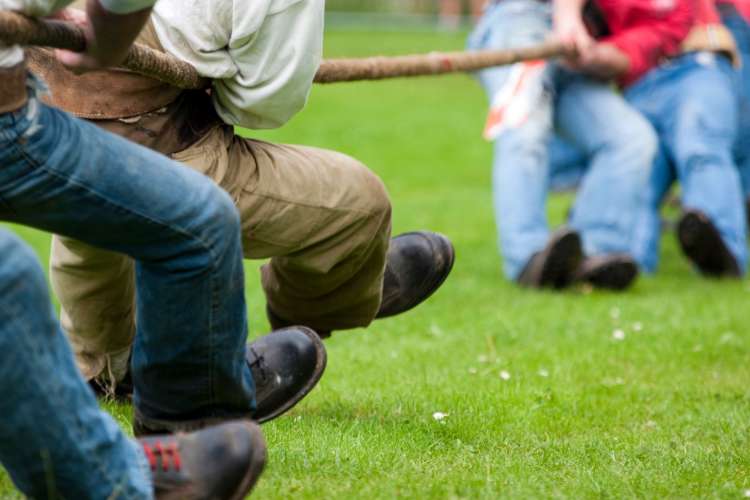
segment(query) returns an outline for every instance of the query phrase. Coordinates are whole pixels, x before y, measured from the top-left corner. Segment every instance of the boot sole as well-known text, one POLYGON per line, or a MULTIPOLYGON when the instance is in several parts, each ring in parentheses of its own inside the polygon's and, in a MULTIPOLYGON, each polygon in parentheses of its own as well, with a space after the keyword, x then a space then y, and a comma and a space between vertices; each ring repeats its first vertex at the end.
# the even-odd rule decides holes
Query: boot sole
POLYGON ((256 420, 260 424, 267 422, 276 418, 287 412, 299 403, 317 384, 321 379, 327 365, 327 353, 322 341, 315 331, 309 328, 301 326, 295 326, 295 328, 303 332, 314 344, 317 355, 316 365, 312 376, 304 386, 299 391, 282 406, 275 411, 256 420))
POLYGON ((717 231, 706 216, 689 210, 680 220, 677 227, 678 239, 683 252, 702 274, 712 277, 739 277, 740 273, 736 262, 725 245, 717 231))

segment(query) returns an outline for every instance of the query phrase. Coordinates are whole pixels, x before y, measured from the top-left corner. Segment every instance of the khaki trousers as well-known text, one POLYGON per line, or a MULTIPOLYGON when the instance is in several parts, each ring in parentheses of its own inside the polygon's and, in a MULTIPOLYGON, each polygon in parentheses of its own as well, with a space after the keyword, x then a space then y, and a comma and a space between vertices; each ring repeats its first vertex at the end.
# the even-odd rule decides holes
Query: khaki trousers
MULTIPOLYGON (((188 149, 172 155, 175 159, 208 176, 229 192, 238 207, 242 222, 244 256, 251 259, 270 258, 270 262, 261 268, 261 279, 268 306, 277 316, 291 323, 306 325, 318 330, 335 330, 366 326, 372 321, 380 305, 385 259, 390 239, 391 209, 387 193, 379 178, 357 161, 340 153, 307 147, 272 144, 235 136, 231 127, 218 125, 188 149)), ((135 334, 134 313, 134 264, 128 257, 89 246, 72 239, 55 236, 52 243, 51 274, 52 286, 62 305, 61 322, 71 341, 82 373, 89 379, 102 375, 111 381, 121 380, 126 371, 130 348, 135 334)))

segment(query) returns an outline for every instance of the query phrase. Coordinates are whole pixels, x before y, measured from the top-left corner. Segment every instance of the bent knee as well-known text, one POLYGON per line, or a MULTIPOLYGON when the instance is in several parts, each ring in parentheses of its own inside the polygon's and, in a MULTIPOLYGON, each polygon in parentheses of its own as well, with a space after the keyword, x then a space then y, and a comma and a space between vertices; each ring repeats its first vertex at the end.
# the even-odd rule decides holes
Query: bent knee
POLYGON ((609 137, 609 142, 616 148, 650 166, 654 160, 658 151, 659 145, 659 138, 654 128, 645 118, 638 116, 638 118, 629 120, 628 126, 613 130, 614 133, 609 137))
POLYGON ((232 199, 224 189, 212 184, 212 191, 205 196, 205 201, 201 209, 203 215, 202 220, 202 230, 222 235, 239 235, 241 226, 240 217, 238 210, 232 199))
POLYGON ((368 218, 372 218, 390 221, 392 206, 387 189, 380 177, 356 159, 343 155, 347 162, 346 171, 350 173, 341 181, 348 183, 348 196, 350 208, 353 212, 357 212, 368 218))
POLYGON ((368 204, 367 210, 378 218, 384 220, 390 221, 392 206, 390 198, 386 188, 382 180, 375 174, 368 169, 367 172, 367 180, 365 188, 367 192, 365 197, 368 204))

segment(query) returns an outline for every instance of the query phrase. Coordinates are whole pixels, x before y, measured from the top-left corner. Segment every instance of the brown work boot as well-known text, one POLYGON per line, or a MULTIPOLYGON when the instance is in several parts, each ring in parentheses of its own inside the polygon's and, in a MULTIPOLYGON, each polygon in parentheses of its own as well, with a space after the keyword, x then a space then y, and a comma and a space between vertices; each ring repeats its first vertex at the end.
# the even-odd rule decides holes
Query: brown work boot
POLYGON ((567 228, 561 228, 553 233, 544 249, 536 253, 531 257, 521 273, 516 280, 519 285, 535 288, 546 288, 561 289, 568 286, 572 283, 583 256, 580 237, 574 230, 567 228))
POLYGON ((677 232, 679 243, 684 253, 703 275, 720 278, 722 277, 739 278, 741 273, 738 263, 723 241, 717 229, 706 215, 697 209, 689 209, 683 214, 678 223, 677 232))
POLYGON ((392 239, 387 254, 381 305, 375 318, 384 318, 400 314, 413 308, 423 302, 439 288, 449 275, 455 260, 455 252, 452 244, 448 238, 438 232, 418 231, 401 234, 392 239))
POLYGON ((623 254, 610 254, 584 258, 576 273, 575 281, 582 282, 590 284, 596 288, 606 289, 619 291, 624 290, 631 286, 638 274, 638 269, 637 265, 633 259, 627 255, 623 254))
POLYGON ((243 500, 257 481, 266 463, 266 446, 259 427, 250 421, 233 421, 188 434, 161 435, 142 438, 138 440, 149 463, 155 498, 159 500, 243 500))

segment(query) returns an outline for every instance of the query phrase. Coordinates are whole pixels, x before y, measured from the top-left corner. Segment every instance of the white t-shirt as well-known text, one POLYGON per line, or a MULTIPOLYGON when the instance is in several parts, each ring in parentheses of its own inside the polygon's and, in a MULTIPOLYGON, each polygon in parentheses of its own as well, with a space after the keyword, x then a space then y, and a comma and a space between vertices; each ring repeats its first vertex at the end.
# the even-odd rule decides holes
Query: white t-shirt
MULTIPOLYGON (((72 2, 74 0, 0 0, 0 10, 8 10, 17 11, 30 16, 39 17, 47 16, 60 10, 72 2)), ((99 0, 100 4, 108 11, 118 14, 124 14, 137 11, 153 5, 156 0, 99 0)), ((0 45, 0 68, 10 67, 19 63, 23 60, 23 54, 22 49, 18 46, 7 47, 0 45)))
POLYGON ((257 129, 279 127, 304 107, 322 56, 324 17, 324 0, 159 0, 153 11, 152 20, 160 42, 167 52, 194 65, 201 75, 213 79, 212 97, 217 112, 226 123, 257 129))

